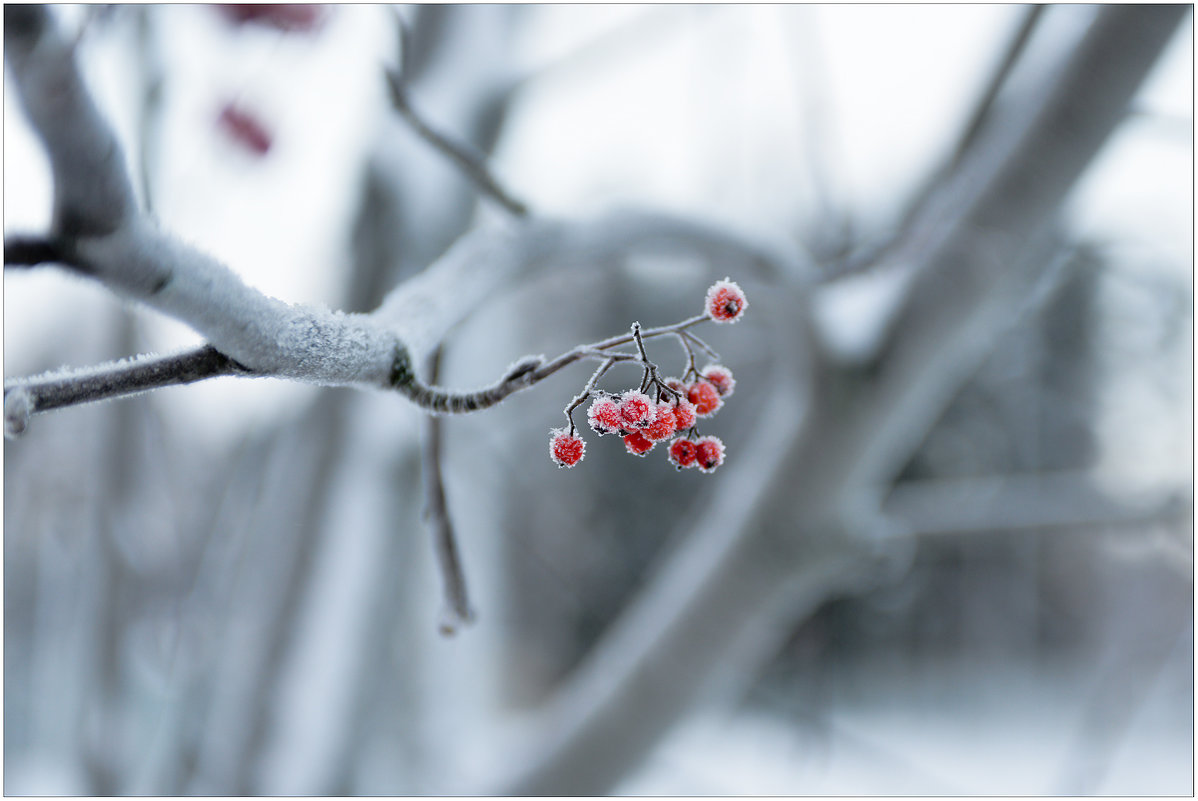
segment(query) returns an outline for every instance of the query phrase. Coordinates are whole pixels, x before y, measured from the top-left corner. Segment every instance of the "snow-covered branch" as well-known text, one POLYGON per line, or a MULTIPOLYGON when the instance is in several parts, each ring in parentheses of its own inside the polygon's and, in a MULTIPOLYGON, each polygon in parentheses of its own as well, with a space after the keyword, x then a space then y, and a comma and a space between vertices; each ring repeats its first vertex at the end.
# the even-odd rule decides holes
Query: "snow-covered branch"
MULTIPOLYGON (((39 241, 27 238, 5 242, 16 263, 58 261, 96 279, 114 291, 186 323, 206 339, 206 346, 239 367, 231 374, 284 378, 327 386, 356 386, 397 391, 430 411, 459 411, 485 408, 551 374, 525 358, 495 384, 480 391, 461 393, 424 385, 413 370, 439 344, 452 327, 518 281, 545 270, 585 266, 622 257, 633 250, 667 248, 791 276, 801 273, 794 260, 710 227, 653 214, 620 214, 590 222, 527 221, 511 227, 480 229, 463 238, 429 269, 393 290, 373 314, 346 314, 321 308, 288 304, 251 288, 223 263, 171 235, 134 208, 125 162, 111 130, 98 113, 78 75, 71 47, 43 8, 6 9, 8 59, 32 124, 50 153, 59 212, 51 236, 39 241)), ((199 379, 188 372, 176 378, 163 370, 141 371, 132 384, 125 369, 104 368, 83 374, 56 376, 55 396, 80 402, 199 379), (68 384, 74 377, 87 385, 73 390, 68 384)), ((6 385, 6 392, 32 384, 19 379, 6 385)), ((34 412, 50 407, 35 403, 34 412)))

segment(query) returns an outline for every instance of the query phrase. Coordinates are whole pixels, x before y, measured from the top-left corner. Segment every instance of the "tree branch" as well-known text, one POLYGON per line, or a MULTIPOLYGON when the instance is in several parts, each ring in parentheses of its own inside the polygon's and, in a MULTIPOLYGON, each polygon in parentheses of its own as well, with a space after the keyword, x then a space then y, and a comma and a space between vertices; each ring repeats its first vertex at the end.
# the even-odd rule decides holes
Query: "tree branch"
MULTIPOLYGON (((6 10, 7 59, 35 130, 50 152, 58 204, 87 224, 66 231, 71 265, 118 292, 190 325, 218 352, 240 367, 239 373, 299 380, 324 386, 362 386, 396 390, 433 412, 483 408, 547 375, 527 368, 478 393, 454 393, 421 384, 413 368, 462 320, 521 279, 553 266, 583 267, 618 259, 637 249, 666 249, 694 254, 731 271, 736 266, 800 281, 805 268, 790 256, 708 226, 653 214, 624 214, 584 223, 528 219, 513 230, 480 230, 463 238, 424 272, 394 289, 372 315, 348 314, 285 303, 254 290, 218 260, 177 240, 132 207, 128 175, 111 129, 102 121, 79 79, 72 52, 44 10, 6 10), (59 93, 68 101, 44 102, 40 97, 50 78, 60 79, 59 93)), ((162 371, 140 376, 132 385, 120 370, 117 377, 104 376, 99 391, 93 383, 78 391, 55 385, 62 397, 95 398, 196 379, 185 371, 176 377, 162 371)), ((27 259, 41 254, 15 252, 27 259)))
POLYGON ((102 235, 114 232, 137 211, 132 188, 126 173, 124 157, 113 132, 100 115, 80 75, 73 56, 74 44, 59 33, 45 6, 5 4, 4 11, 5 56, 21 103, 45 146, 53 173, 54 199, 52 231, 62 236, 102 235))
POLYGON ((67 264, 67 257, 59 243, 50 238, 31 236, 14 236, 5 238, 4 247, 4 267, 23 268, 35 267, 44 264, 67 264))
MULTIPOLYGON (((442 422, 438 416, 426 415, 422 424, 422 475, 424 483, 424 518, 432 536, 434 550, 442 576, 445 601, 440 630, 443 635, 452 636, 459 629, 473 622, 475 615, 470 603, 454 528, 446 500, 441 466, 442 422)), ((438 379, 442 351, 439 347, 428 359, 428 380, 435 383, 438 379)))
MULTIPOLYGON (((252 371, 225 356, 210 346, 205 345, 196 349, 165 357, 142 357, 131 361, 112 363, 82 370, 46 374, 5 385, 4 396, 7 410, 10 396, 16 393, 25 407, 25 417, 63 407, 135 395, 165 386, 182 385, 218 376, 254 376, 252 371)), ((13 434, 25 429, 22 423, 13 434)))
POLYGON ((430 126, 412 106, 408 93, 406 77, 409 73, 410 50, 407 26, 401 15, 395 12, 401 52, 399 69, 387 68, 385 72, 392 102, 395 109, 419 136, 458 167, 465 176, 485 195, 493 199, 513 217, 523 218, 528 216, 529 210, 524 203, 516 199, 500 185, 491 173, 482 154, 430 126))

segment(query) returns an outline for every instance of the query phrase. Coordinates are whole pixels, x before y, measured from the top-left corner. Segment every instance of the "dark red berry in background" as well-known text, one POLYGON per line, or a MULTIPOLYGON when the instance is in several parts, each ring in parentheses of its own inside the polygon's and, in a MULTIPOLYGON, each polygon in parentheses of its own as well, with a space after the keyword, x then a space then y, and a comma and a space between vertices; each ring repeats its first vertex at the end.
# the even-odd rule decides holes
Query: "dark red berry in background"
POLYGON ((273 142, 271 134, 257 117, 231 103, 226 103, 219 115, 218 124, 238 145, 259 157, 265 156, 269 151, 273 142))
POLYGON ((256 24, 291 33, 313 33, 322 28, 327 16, 328 8, 320 4, 221 4, 214 7, 234 25, 256 24))

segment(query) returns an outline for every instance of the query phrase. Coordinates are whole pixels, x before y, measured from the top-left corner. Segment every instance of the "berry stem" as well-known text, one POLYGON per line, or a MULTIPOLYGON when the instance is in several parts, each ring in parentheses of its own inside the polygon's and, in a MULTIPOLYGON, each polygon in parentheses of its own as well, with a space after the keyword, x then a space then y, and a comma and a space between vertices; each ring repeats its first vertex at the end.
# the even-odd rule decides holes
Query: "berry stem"
POLYGON ((576 429, 575 424, 572 418, 573 411, 587 401, 594 392, 598 380, 617 362, 614 353, 602 363, 595 371, 579 395, 574 398, 564 411, 570 425, 570 434, 574 436, 576 429))

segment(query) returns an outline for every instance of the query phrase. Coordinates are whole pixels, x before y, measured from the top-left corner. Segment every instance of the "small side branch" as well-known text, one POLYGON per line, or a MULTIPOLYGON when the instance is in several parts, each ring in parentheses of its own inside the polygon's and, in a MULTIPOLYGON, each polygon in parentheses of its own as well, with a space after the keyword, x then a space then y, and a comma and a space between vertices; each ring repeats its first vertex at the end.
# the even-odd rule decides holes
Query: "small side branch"
MULTIPOLYGON (((440 626, 441 634, 451 637, 460 628, 473 622, 475 616, 470 604, 455 532, 446 501, 441 466, 442 421, 438 416, 429 415, 424 417, 422 435, 422 472, 424 483, 424 518, 431 534, 435 553, 443 581, 445 607, 440 626)), ((427 371, 430 382, 437 382, 440 364, 441 348, 436 348, 429 358, 427 371)))
POLYGON ((20 236, 5 238, 4 247, 4 268, 29 268, 51 263, 66 264, 66 259, 62 249, 55 241, 44 237, 20 236))
MULTIPOLYGON (((26 416, 68 406, 127 396, 167 386, 188 384, 219 376, 254 376, 254 372, 224 355, 211 346, 207 345, 193 350, 165 357, 147 357, 127 362, 110 363, 83 370, 22 379, 6 385, 4 390, 6 418, 10 409, 23 409, 26 416)), ((12 433, 19 433, 24 427, 20 422, 21 415, 14 412, 12 433)))
MULTIPOLYGON (((595 343, 580 345, 548 362, 542 356, 527 356, 515 363, 499 381, 488 387, 469 393, 453 392, 423 383, 414 373, 411 357, 407 349, 401 346, 396 348, 390 373, 390 386, 427 411, 437 414, 452 414, 474 412, 494 406, 514 393, 530 387, 570 365, 585 358, 618 361, 642 360, 643 356, 613 350, 614 348, 636 342, 638 338, 649 339, 686 333, 687 328, 709 319, 704 315, 698 315, 673 325, 641 330, 636 333, 614 337, 595 343)), ((661 386, 666 386, 656 376, 654 367, 654 380, 661 386)))
POLYGON ((385 72, 394 108, 421 138, 456 165, 467 178, 484 194, 494 200, 515 218, 526 218, 529 214, 528 207, 505 190, 490 172, 482 155, 473 149, 430 126, 412 106, 408 94, 406 80, 407 71, 406 64, 409 51, 407 26, 397 12, 397 27, 399 32, 401 51, 401 65, 399 69, 387 68, 385 72))

